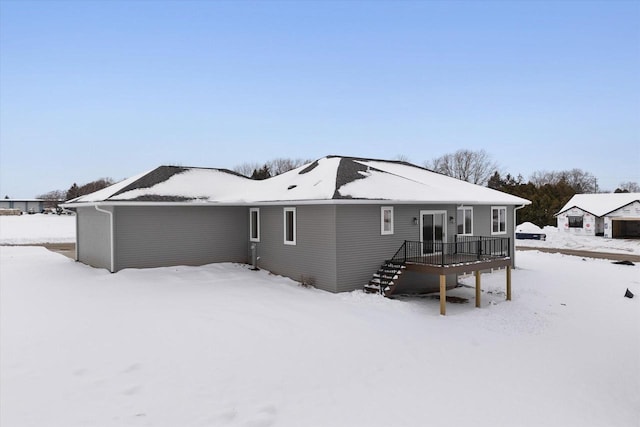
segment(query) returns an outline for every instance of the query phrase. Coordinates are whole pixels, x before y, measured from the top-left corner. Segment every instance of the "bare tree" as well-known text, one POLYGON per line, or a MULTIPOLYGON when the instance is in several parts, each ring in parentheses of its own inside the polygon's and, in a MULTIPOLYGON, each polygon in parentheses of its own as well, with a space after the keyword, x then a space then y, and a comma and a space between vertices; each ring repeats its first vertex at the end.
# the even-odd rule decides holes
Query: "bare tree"
POLYGON ((475 151, 462 149, 454 153, 446 154, 431 161, 424 163, 426 167, 434 171, 459 179, 479 185, 486 185, 491 176, 498 170, 498 166, 484 150, 475 151))
POLYGON ((636 182, 628 181, 626 182, 622 182, 618 187, 615 192, 623 192, 636 193, 640 193, 640 185, 636 182))
POLYGON ((37 196, 36 199, 41 199, 46 201, 57 202, 64 201, 66 196, 66 191, 60 190, 54 190, 37 196))
POLYGON ((573 188, 576 193, 596 193, 598 189, 597 186, 597 178, 589 172, 575 168, 574 169, 562 171, 536 171, 531 175, 530 182, 539 188, 548 184, 555 185, 562 181, 563 181, 572 188, 573 188))
POLYGON ((312 162, 309 160, 304 160, 299 158, 295 159, 287 158, 277 158, 267 162, 272 175, 275 176, 296 168, 304 164, 312 162))
POLYGON ((275 176, 296 168, 312 161, 312 160, 285 158, 275 158, 263 164, 255 162, 246 162, 233 168, 233 171, 250 178, 257 173, 264 179, 264 172, 267 170, 270 176, 275 176))
POLYGON ((44 200, 44 208, 53 208, 58 206, 58 204, 64 201, 66 197, 66 191, 60 190, 55 190, 39 195, 35 198, 44 200))
POLYGON ((563 173, 563 178, 571 187, 575 189, 577 193, 598 193, 597 179, 592 173, 578 169, 572 169, 563 173))
POLYGON ((233 171, 247 177, 251 177, 254 171, 258 170, 263 167, 262 166, 262 165, 256 162, 246 162, 242 164, 234 167, 233 171))
POLYGON ((561 178, 560 177, 560 173, 556 171, 547 171, 542 170, 542 171, 534 171, 530 177, 529 181, 537 187, 541 187, 548 184, 555 184, 559 182, 561 178))

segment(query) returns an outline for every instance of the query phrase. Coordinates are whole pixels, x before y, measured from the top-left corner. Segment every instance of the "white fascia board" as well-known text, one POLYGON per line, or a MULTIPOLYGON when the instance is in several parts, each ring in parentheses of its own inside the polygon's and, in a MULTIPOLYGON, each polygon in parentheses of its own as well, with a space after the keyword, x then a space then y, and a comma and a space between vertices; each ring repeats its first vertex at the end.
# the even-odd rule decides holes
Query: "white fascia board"
POLYGON ((66 209, 75 209, 84 207, 105 206, 137 206, 141 207, 156 206, 171 206, 192 207, 215 206, 245 206, 249 204, 242 202, 224 203, 212 202, 149 202, 125 201, 121 202, 117 201, 116 202, 110 201, 102 201, 98 202, 88 202, 80 203, 62 204, 61 206, 66 209))
POLYGON ((289 200, 267 201, 247 201, 225 202, 151 202, 129 201, 108 201, 60 204, 64 209, 74 209, 84 207, 107 206, 141 206, 139 207, 160 206, 199 207, 228 206, 273 206, 296 205, 376 205, 380 204, 399 205, 449 205, 482 206, 495 205, 497 204, 509 206, 525 206, 529 204, 515 203, 510 203, 498 200, 492 201, 476 201, 428 200, 400 200, 378 199, 330 199, 326 200, 289 200))

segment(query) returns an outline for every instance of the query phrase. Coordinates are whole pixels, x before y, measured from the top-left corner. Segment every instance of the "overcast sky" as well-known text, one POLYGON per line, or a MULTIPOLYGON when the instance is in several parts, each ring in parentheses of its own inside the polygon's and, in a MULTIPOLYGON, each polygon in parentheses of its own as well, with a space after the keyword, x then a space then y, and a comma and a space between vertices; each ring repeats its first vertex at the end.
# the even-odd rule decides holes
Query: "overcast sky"
POLYGON ((322 2, 104 1, 0 1, 0 195, 28 197, 105 177, 119 180, 163 164, 231 168, 243 162, 263 162, 276 157, 317 158, 332 154, 392 159, 401 154, 417 164, 461 148, 487 151, 504 171, 527 178, 533 171, 581 168, 598 176, 600 187, 613 190, 621 181, 640 181, 640 1, 577 2, 442 2, 326 1, 322 2))

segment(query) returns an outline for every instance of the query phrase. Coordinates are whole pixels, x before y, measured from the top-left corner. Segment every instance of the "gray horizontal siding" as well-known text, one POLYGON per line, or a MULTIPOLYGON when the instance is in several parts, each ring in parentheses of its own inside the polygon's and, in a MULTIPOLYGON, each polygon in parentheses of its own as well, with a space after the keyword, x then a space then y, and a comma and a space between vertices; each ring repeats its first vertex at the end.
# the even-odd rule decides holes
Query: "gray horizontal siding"
MULTIPOLYGON (((414 224, 414 218, 419 219, 421 210, 447 210, 447 218, 455 214, 456 206, 400 205, 394 207, 394 235, 381 235, 381 206, 393 206, 388 203, 378 205, 338 205, 336 213, 337 229, 337 291, 350 291, 363 288, 384 261, 392 257, 405 240, 420 241, 420 226, 414 224)), ((447 238, 450 242, 455 232, 454 224, 447 224, 447 238)))
POLYGON ((77 208, 76 217, 77 236, 76 239, 76 253, 77 260, 94 267, 111 269, 111 243, 110 220, 109 215, 98 211, 94 207, 81 208, 77 208))
MULTIPOLYGON (((492 236, 492 206, 488 205, 483 206, 473 206, 473 231, 475 236, 492 236)), ((506 206, 507 209, 506 222, 506 233, 494 235, 496 237, 510 238, 510 251, 513 265, 515 260, 515 254, 514 235, 515 231, 514 218, 514 206, 506 206)), ((494 205, 493 207, 505 206, 506 205, 494 205)))
POLYGON ((260 241, 257 245, 259 259, 258 266, 277 274, 292 278, 297 281, 313 279, 315 287, 336 293, 336 250, 335 205, 307 205, 303 206, 289 205, 284 206, 260 207, 260 241), (296 207, 297 228, 296 245, 284 245, 284 207, 296 207))
POLYGON ((201 265, 217 262, 247 262, 248 209, 244 207, 159 207, 116 207, 115 212, 116 271, 126 268, 140 268, 179 265, 201 265))

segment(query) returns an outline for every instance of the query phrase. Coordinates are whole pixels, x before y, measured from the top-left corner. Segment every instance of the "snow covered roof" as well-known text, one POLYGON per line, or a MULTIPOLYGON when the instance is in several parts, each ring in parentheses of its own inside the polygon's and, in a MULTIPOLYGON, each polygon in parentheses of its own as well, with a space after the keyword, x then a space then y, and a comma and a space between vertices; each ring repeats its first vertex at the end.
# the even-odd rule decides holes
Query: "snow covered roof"
POLYGON ((531 203, 525 199, 446 176, 406 162, 332 156, 328 156, 277 176, 262 180, 253 180, 224 169, 161 166, 156 169, 133 177, 91 194, 69 201, 70 205, 101 202, 148 202, 231 203, 246 204, 251 203, 301 201, 319 202, 333 200, 379 200, 399 202, 442 203, 453 203, 474 205, 489 204, 521 205, 531 203))
POLYGON ((576 194, 570 199, 558 213, 558 215, 572 208, 577 207, 598 217, 603 216, 635 201, 640 201, 640 193, 603 193, 599 194, 576 194))

